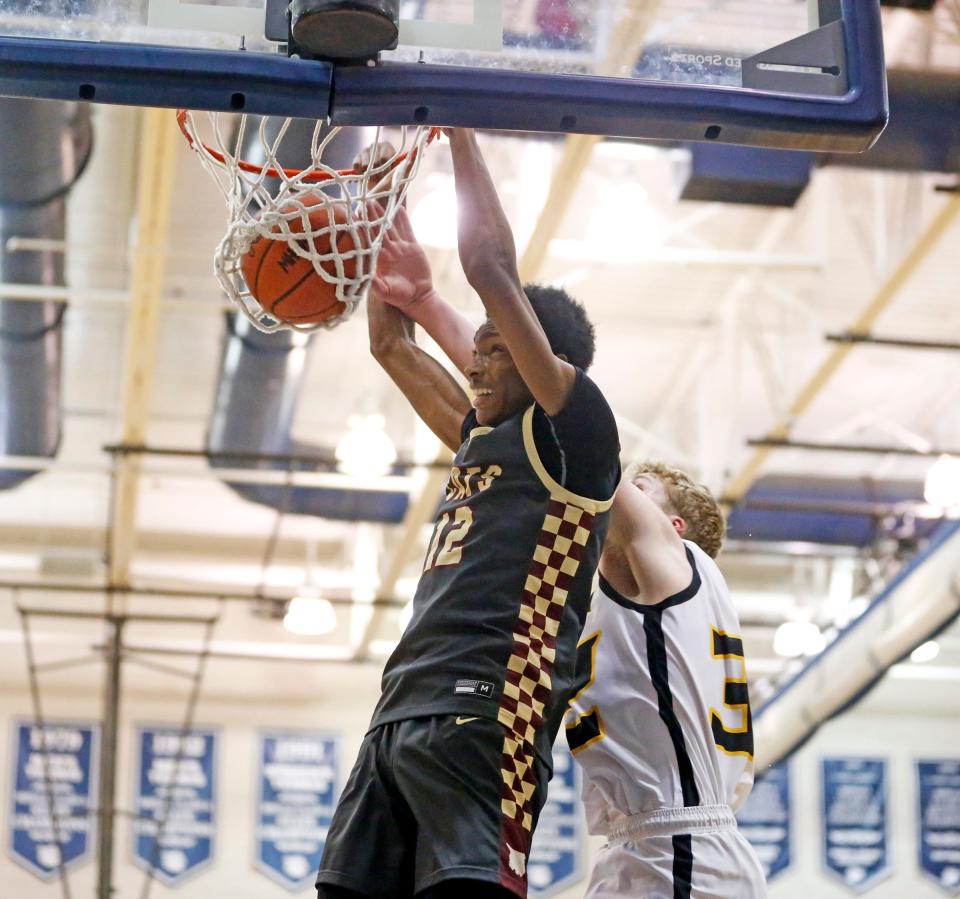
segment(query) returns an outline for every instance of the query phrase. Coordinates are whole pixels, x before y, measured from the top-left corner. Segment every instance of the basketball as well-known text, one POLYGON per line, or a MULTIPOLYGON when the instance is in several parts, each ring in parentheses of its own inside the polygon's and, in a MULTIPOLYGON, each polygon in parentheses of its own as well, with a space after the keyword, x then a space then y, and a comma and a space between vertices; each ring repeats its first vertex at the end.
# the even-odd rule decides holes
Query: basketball
MULTIPOLYGON (((329 281, 318 274, 310 260, 297 254, 287 241, 279 237, 274 239, 261 236, 255 240, 241 262, 241 271, 250 292, 264 310, 279 321, 291 324, 316 324, 343 313, 347 306, 337 298, 337 283, 329 281)), ((357 244, 349 229, 336 227, 348 222, 348 208, 344 203, 320 204, 313 206, 307 202, 309 223, 311 234, 300 244, 304 250, 311 250, 305 243, 312 242, 312 249, 318 256, 329 256, 334 248, 342 255, 357 250, 357 244), (333 223, 329 220, 332 211, 333 223)), ((356 257, 343 259, 343 277, 348 280, 355 278, 357 267, 356 257)), ((338 276, 335 259, 329 258, 319 264, 335 280, 338 276)), ((303 217, 297 216, 289 220, 290 232, 303 233, 303 217)))

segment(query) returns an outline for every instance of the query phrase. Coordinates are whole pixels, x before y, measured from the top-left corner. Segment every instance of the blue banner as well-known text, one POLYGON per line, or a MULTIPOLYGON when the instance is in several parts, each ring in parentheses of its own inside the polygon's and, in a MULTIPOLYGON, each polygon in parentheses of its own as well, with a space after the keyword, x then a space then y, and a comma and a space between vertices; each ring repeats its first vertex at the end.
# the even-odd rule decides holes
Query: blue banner
POLYGON ((339 737, 305 732, 272 732, 260 734, 256 819, 256 868, 292 892, 304 890, 314 882, 336 802, 341 747, 339 737))
POLYGON ((822 817, 824 862, 826 869, 854 891, 863 891, 892 873, 887 817, 887 760, 872 758, 823 758, 822 763, 822 817))
POLYGON ((948 893, 960 894, 960 759, 917 761, 919 835, 919 859, 921 870, 948 893))
POLYGON ((137 754, 138 763, 135 800, 134 839, 134 860, 138 867, 152 872, 158 880, 168 886, 177 886, 211 860, 213 854, 215 831, 216 732, 209 729, 194 729, 184 735, 176 726, 166 727, 143 727, 138 729, 137 754))
POLYGON ((86 860, 92 847, 97 817, 93 814, 99 735, 98 725, 46 720, 42 729, 31 721, 14 721, 14 768, 8 850, 13 860, 44 881, 52 881, 59 876, 61 867, 68 868, 86 860))
POLYGON ((792 860, 792 830, 790 772, 788 763, 783 762, 769 768, 757 779, 747 800, 737 813, 739 829, 755 850, 768 882, 790 867, 792 860))
POLYGON ((527 867, 528 891, 530 896, 547 899, 583 878, 584 846, 582 805, 580 801, 581 772, 562 739, 553 749, 554 773, 549 785, 548 797, 540 816, 534 835, 527 867))

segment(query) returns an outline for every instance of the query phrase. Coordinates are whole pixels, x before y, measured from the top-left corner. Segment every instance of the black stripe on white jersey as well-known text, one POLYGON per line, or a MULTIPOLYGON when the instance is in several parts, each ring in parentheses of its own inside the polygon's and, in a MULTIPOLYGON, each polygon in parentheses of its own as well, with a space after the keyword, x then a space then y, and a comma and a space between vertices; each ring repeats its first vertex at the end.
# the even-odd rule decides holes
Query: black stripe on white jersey
MULTIPOLYGON (((659 714, 670 736, 675 751, 684 807, 699 806, 700 798, 682 729, 673 706, 673 699, 669 681, 668 661, 662 620, 664 611, 693 598, 700 589, 701 580, 694 557, 689 547, 685 548, 692 572, 691 583, 682 591, 652 605, 639 604, 624 597, 601 576, 600 587, 610 599, 623 607, 643 615, 649 670, 658 701, 659 714)), ((690 899, 692 888, 693 852, 691 834, 682 834, 672 837, 673 861, 674 899, 690 899)))
POLYGON ((693 867, 692 834, 673 835, 672 846, 674 854, 673 866, 672 870, 674 891, 673 899, 691 899, 692 893, 692 871, 693 867))
POLYGON ((659 714, 670 736, 676 756, 684 806, 696 806, 700 804, 699 792, 694 778, 692 764, 686 748, 682 728, 674 710, 672 694, 669 683, 668 660, 662 621, 663 611, 694 598, 701 587, 701 579, 693 554, 689 547, 684 546, 692 573, 691 582, 685 589, 655 604, 645 605, 631 601, 618 592, 600 575, 600 587, 609 598, 622 607, 638 612, 644 616, 644 630, 646 635, 648 664, 654 689, 657 695, 659 714))
POLYGON ((647 643, 648 662, 653 686, 657 695, 659 714, 670 736, 676 756, 684 806, 698 806, 700 802, 699 793, 695 782, 691 760, 686 749, 683 731, 673 706, 673 699, 668 676, 668 662, 662 620, 662 610, 652 606, 644 615, 644 627, 647 643))

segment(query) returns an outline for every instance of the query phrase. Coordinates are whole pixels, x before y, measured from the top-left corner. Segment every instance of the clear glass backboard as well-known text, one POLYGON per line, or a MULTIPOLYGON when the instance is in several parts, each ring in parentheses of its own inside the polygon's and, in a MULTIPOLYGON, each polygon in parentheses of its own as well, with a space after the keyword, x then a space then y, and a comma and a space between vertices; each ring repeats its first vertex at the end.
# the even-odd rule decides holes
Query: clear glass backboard
POLYGON ((376 63, 353 65, 288 58, 286 3, 267 0, 55 0, 0 0, 0 94, 200 108, 225 108, 329 118, 338 124, 444 124, 506 129, 575 132, 846 151, 865 150, 884 127, 886 103, 878 0, 399 0, 399 46, 381 53, 376 63))

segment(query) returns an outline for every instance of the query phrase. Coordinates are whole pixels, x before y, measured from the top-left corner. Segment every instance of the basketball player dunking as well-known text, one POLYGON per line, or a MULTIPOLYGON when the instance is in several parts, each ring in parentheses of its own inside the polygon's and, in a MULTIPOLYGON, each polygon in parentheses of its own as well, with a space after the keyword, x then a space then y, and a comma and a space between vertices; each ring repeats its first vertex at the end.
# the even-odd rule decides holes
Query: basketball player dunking
POLYGON ((585 372, 593 357, 593 330, 580 306, 562 291, 520 284, 512 235, 472 132, 457 130, 450 135, 460 212, 459 249, 464 272, 489 315, 477 332, 466 373, 473 393, 473 404, 453 378, 412 340, 412 321, 388 301, 410 280, 385 246, 368 306, 371 350, 428 426, 456 454, 414 599, 412 619, 384 670, 382 695, 331 824, 317 880, 318 896, 525 897, 527 856, 552 765, 552 746, 575 686, 577 649, 619 473, 617 430, 612 411, 585 372))
MULTIPOLYGON (((600 565, 601 578, 580 644, 580 689, 573 701, 567 728, 568 739, 585 773, 585 798, 592 831, 609 837, 598 857, 588 894, 589 899, 687 899, 757 899, 767 895, 763 875, 753 850, 736 829, 733 811, 746 798, 752 783, 752 730, 738 618, 725 583, 712 558, 720 549, 724 528, 722 514, 710 493, 679 471, 655 464, 637 467, 618 489, 600 565)), ((428 260, 414 237, 407 215, 401 210, 385 249, 390 259, 391 291, 383 295, 426 329, 458 367, 468 358, 469 323, 434 292, 428 260)))

